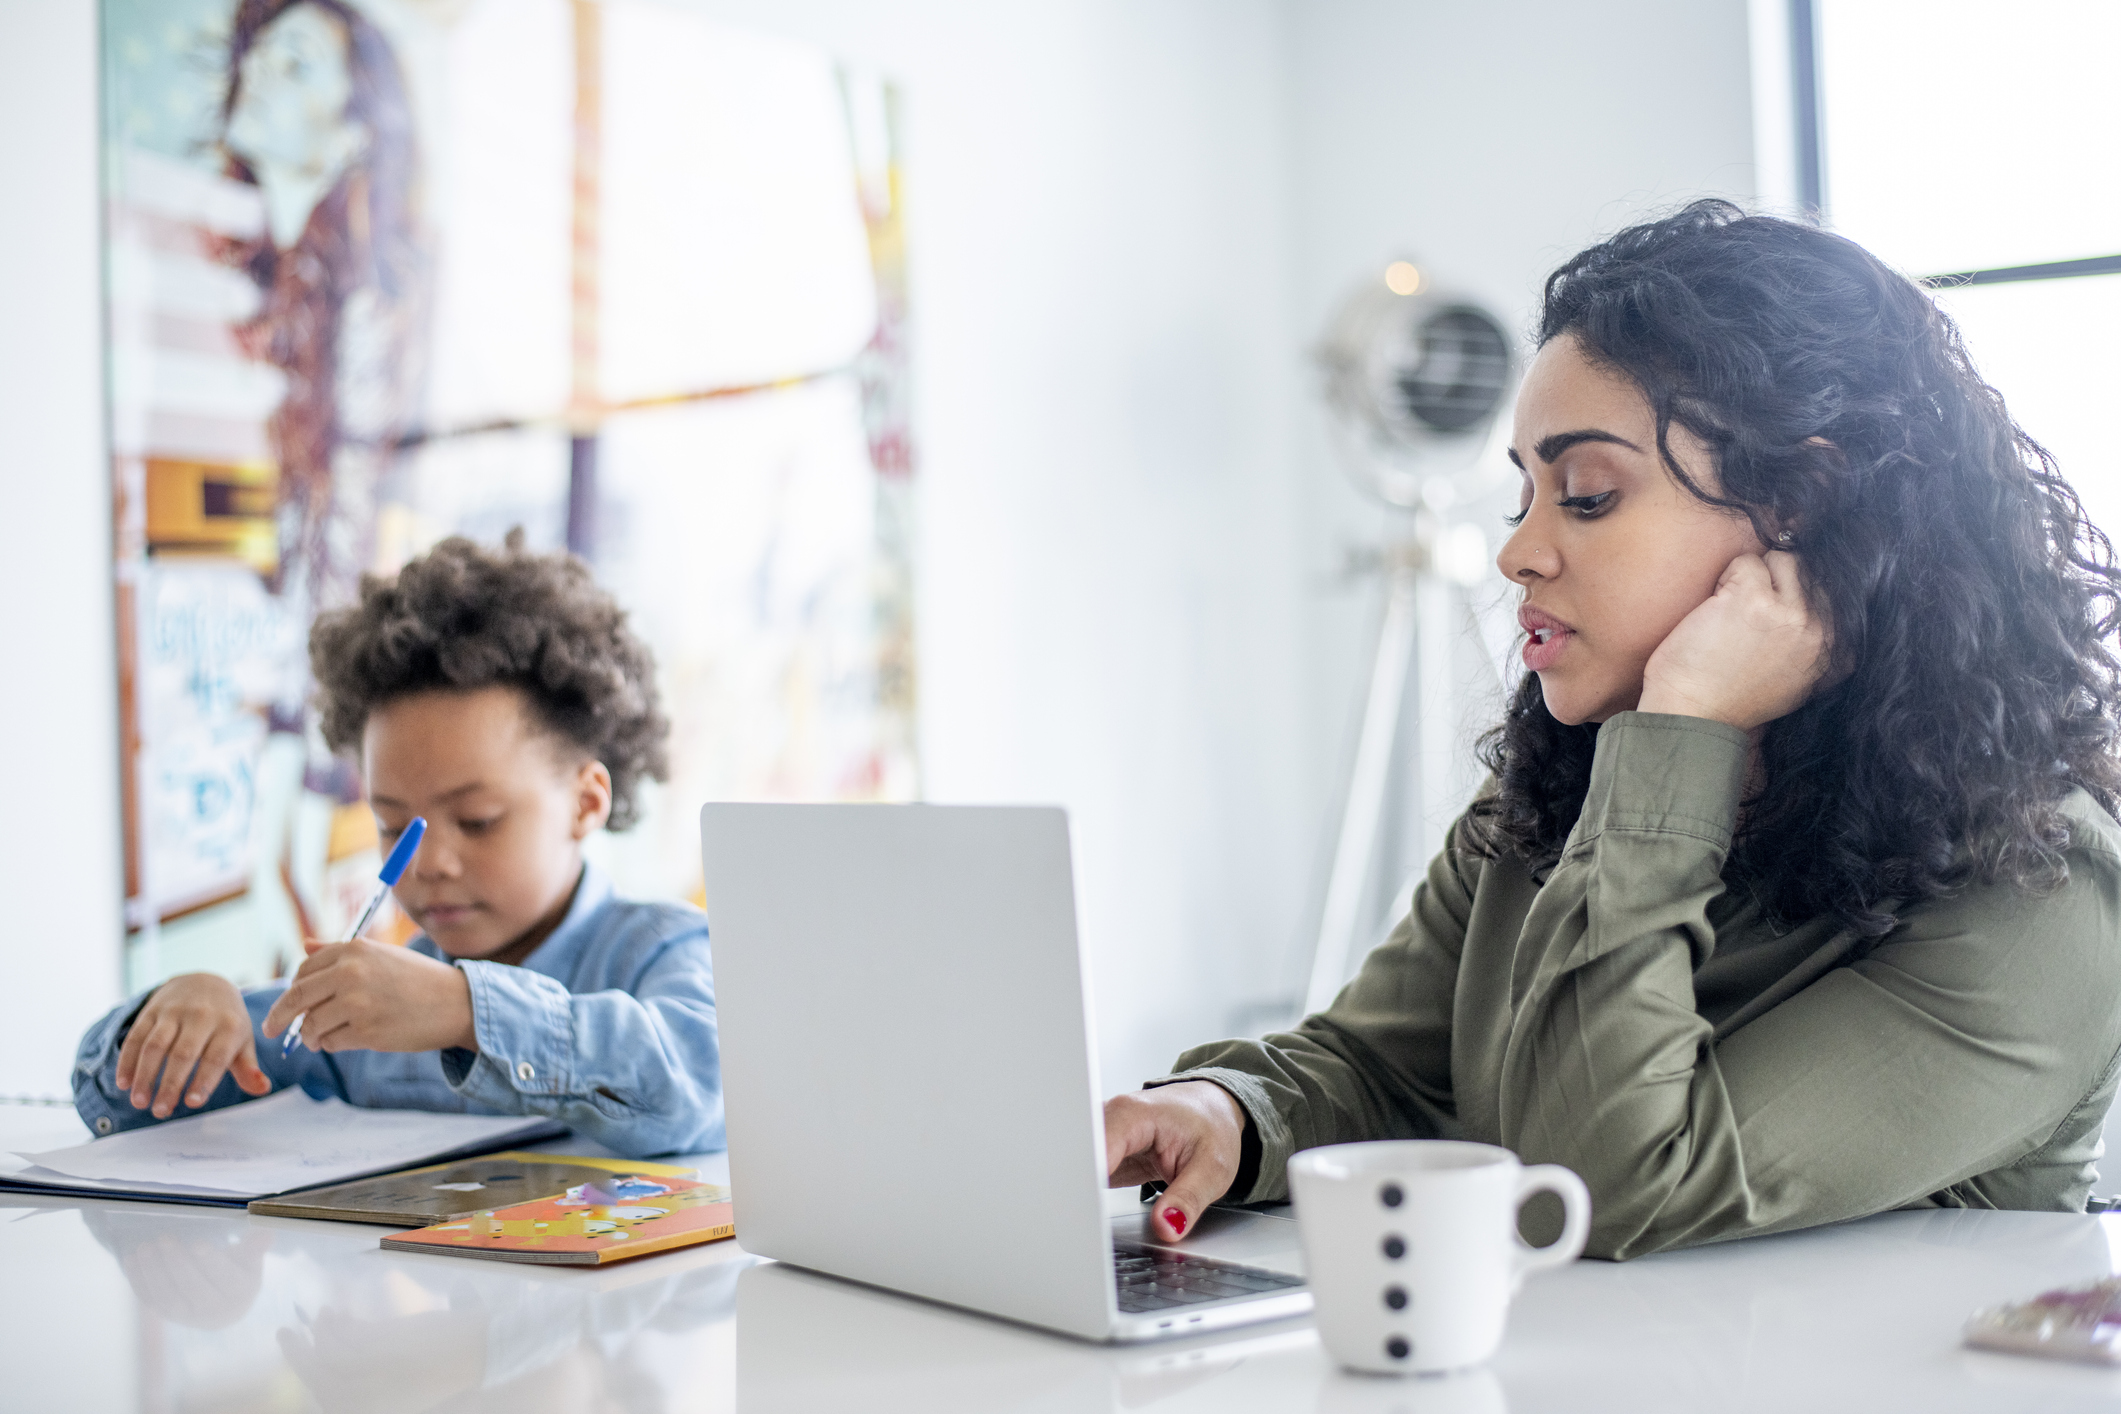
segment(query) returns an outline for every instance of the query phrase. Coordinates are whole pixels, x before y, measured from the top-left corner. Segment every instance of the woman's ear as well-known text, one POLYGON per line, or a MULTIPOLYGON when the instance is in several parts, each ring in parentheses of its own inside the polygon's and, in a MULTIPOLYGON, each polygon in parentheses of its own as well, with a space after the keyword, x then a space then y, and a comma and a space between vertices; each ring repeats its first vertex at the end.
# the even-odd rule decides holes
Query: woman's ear
POLYGON ((576 840, 583 840, 603 827, 611 813, 613 793, 610 773, 602 762, 592 759, 582 763, 576 774, 576 812, 571 833, 576 840))
MULTIPOLYGON (((1815 509, 1835 504, 1841 489, 1837 485, 1847 471, 1847 456, 1836 442, 1822 436, 1805 438, 1804 445, 1828 454, 1816 459, 1806 471, 1811 494, 1805 497, 1805 503, 1815 509)), ((1795 550, 1802 545, 1805 533, 1805 516, 1797 516, 1787 519, 1778 519, 1775 524, 1776 533, 1770 541, 1772 549, 1795 550)))

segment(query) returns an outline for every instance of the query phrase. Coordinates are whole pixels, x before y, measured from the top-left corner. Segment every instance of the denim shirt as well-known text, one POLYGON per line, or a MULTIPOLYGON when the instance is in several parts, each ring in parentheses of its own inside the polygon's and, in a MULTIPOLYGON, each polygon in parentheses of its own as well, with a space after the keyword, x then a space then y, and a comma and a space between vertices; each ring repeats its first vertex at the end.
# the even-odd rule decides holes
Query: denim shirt
MULTIPOLYGON (((279 981, 245 990, 261 1068, 277 1090, 292 1085, 367 1107, 548 1117, 624 1156, 721 1150, 725 1145, 707 918, 687 905, 620 901, 602 872, 586 864, 567 914, 552 934, 520 965, 450 959, 424 934, 411 941, 412 950, 460 968, 469 982, 478 1048, 402 1053, 355 1050, 321 1053, 299 1046, 283 1059, 280 1041, 255 1030, 288 983, 279 981)), ((77 1111, 98 1135, 155 1123, 151 1109, 135 1109, 113 1080, 120 1046, 147 993, 123 1003, 89 1029, 80 1045, 73 1078, 77 1111)), ((201 1109, 217 1108, 250 1098, 225 1076, 201 1109)), ((181 1106, 174 1117, 200 1112, 181 1106)))

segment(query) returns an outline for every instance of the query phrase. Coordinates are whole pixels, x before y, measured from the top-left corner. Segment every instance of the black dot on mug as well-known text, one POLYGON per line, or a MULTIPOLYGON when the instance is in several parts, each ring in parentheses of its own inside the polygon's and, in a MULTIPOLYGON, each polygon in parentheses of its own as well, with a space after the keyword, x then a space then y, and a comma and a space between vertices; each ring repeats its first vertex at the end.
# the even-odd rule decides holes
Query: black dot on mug
POLYGON ((1379 1194, 1380 1199, 1384 1206, 1391 1208, 1398 1208, 1403 1201, 1404 1195, 1400 1186, 1395 1183, 1388 1182, 1381 1187, 1379 1194))
POLYGON ((1409 1298, 1406 1291, 1403 1287, 1395 1285, 1385 1289, 1383 1299, 1386 1306, 1395 1311, 1402 1310, 1407 1306, 1409 1298))
POLYGON ((1384 1256, 1392 1260, 1398 1260, 1404 1257, 1406 1250, 1406 1244, 1402 1237, 1396 1234, 1391 1234, 1384 1237, 1381 1247, 1384 1256))
POLYGON ((1411 1353, 1412 1348, 1410 1344, 1404 1337, 1394 1336, 1387 1340, 1385 1347, 1388 1354, 1391 1358, 1398 1360, 1406 1359, 1411 1353))

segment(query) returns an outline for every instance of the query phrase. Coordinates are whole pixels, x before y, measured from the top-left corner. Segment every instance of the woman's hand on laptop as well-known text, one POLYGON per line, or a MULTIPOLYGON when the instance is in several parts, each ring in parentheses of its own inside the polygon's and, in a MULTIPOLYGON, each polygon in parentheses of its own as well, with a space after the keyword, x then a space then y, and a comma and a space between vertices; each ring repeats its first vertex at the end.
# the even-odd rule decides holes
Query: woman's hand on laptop
POLYGON ((1123 1187, 1161 1180, 1168 1186, 1155 1203, 1150 1225, 1152 1236, 1164 1241, 1176 1241, 1193 1228, 1199 1214, 1227 1192, 1239 1168, 1246 1114, 1229 1093, 1210 1081, 1187 1081, 1112 1097, 1104 1107, 1109 1187, 1123 1187))

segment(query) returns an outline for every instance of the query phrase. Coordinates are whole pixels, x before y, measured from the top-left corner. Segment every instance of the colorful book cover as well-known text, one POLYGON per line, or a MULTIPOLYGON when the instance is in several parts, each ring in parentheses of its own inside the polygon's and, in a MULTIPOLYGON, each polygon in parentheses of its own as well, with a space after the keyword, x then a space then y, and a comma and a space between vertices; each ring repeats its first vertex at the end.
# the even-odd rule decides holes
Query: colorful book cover
POLYGON ((631 1172, 578 1185, 555 1197, 476 1213, 468 1218, 382 1239, 383 1248, 545 1264, 600 1265, 733 1236, 735 1229, 729 1191, 717 1185, 631 1172))

